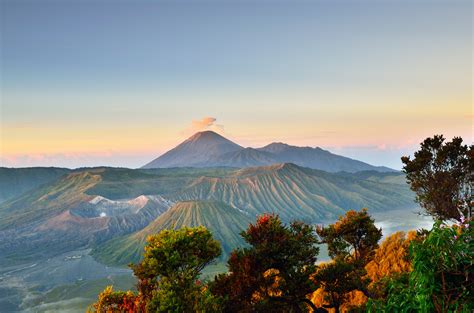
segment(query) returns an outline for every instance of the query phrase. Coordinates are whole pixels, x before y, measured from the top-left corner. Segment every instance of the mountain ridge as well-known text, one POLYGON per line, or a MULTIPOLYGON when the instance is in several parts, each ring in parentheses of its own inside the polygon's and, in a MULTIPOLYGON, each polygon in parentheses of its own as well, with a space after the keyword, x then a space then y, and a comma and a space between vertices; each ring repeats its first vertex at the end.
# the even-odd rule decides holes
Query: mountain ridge
POLYGON ((66 168, 52 167, 36 167, 16 168, 0 167, 0 203, 10 200, 42 185, 53 181, 70 172, 71 170, 66 168))
POLYGON ((158 168, 187 167, 242 167, 263 166, 278 163, 294 163, 300 166, 331 172, 354 172, 372 170, 380 172, 393 172, 395 170, 382 166, 374 166, 364 162, 335 154, 323 149, 319 147, 301 147, 289 145, 281 142, 274 142, 260 148, 243 147, 212 131, 205 131, 196 133, 175 147, 142 167, 143 169, 158 168))
POLYGON ((222 202, 216 201, 191 200, 178 202, 167 211, 158 217, 143 229, 132 234, 120 237, 95 247, 92 253, 96 259, 106 264, 124 265, 132 262, 136 263, 140 260, 146 240, 149 235, 156 234, 165 229, 177 229, 183 227, 189 227, 204 226, 212 232, 214 238, 220 242, 223 252, 220 259, 225 260, 234 248, 245 245, 239 233, 244 230, 252 220, 249 216, 230 206, 222 202))

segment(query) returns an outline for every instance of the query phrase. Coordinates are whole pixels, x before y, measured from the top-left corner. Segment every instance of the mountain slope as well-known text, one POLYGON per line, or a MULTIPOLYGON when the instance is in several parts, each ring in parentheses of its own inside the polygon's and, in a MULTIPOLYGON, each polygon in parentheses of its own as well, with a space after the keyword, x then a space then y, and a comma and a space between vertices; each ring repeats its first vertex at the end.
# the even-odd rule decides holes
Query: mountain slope
POLYGON ((97 196, 101 196, 108 199, 115 200, 132 199, 144 195, 163 195, 175 193, 198 177, 225 177, 234 170, 228 169, 162 169, 138 170, 119 168, 86 168, 73 171, 66 175, 32 190, 25 194, 0 204, 0 229, 12 228, 29 223, 37 223, 57 214, 85 203, 97 196))
MULTIPOLYGON (((0 206, 0 252, 2 256, 17 255, 21 258, 55 254, 90 245, 91 243, 104 241, 113 237, 129 233, 143 228, 172 205, 170 201, 158 196, 140 196, 135 198, 122 200, 110 200, 103 197, 86 194, 89 190, 102 182, 104 173, 111 170, 101 169, 90 169, 82 172, 73 172, 59 179, 53 183, 47 184, 17 199, 9 201, 0 206)), ((133 172, 128 177, 143 174, 133 172)))
POLYGON ((45 167, 21 168, 8 168, 0 167, 0 203, 14 198, 26 192, 42 185, 53 181, 71 171, 65 168, 45 167))
POLYGON ((81 202, 85 202, 91 199, 91 196, 86 195, 85 191, 100 182, 101 178, 96 172, 79 172, 71 173, 62 177, 56 181, 42 186, 27 193, 18 198, 10 200, 0 205, 0 230, 19 226, 30 223, 37 223, 73 207, 81 202))
POLYGON ((280 215, 284 220, 301 219, 311 222, 319 222, 336 218, 347 210, 367 207, 372 211, 414 207, 413 196, 407 185, 384 183, 361 179, 356 175, 346 174, 333 174, 301 167, 293 164, 278 164, 270 166, 250 168, 234 171, 231 175, 224 177, 199 177, 174 194, 166 196, 174 201, 193 200, 206 200, 221 201, 255 215, 266 212, 274 212, 280 215))
POLYGON ((276 157, 272 154, 264 151, 260 151, 256 149, 250 148, 246 148, 227 153, 215 158, 211 162, 216 166, 237 167, 239 168, 269 165, 269 164, 278 163, 276 157))
POLYGON ((192 136, 176 147, 142 167, 145 168, 176 167, 197 166, 206 166, 208 161, 223 154, 240 150, 242 147, 212 131, 205 131, 203 132, 199 132, 192 136))
POLYGON ((131 262, 137 263, 142 256, 144 246, 149 235, 158 233, 164 229, 177 229, 185 226, 189 227, 204 226, 212 232, 214 238, 220 242, 223 250, 223 260, 227 257, 231 250, 244 244, 243 240, 238 233, 245 229, 252 220, 249 216, 221 202, 211 201, 186 201, 176 203, 176 204, 142 230, 130 235, 114 239, 99 246, 94 249, 93 254, 96 259, 107 264, 127 264, 131 262))
POLYGON ((293 146, 282 143, 273 143, 256 150, 273 154, 276 162, 287 163, 293 163, 303 167, 322 170, 329 172, 350 172, 367 171, 371 170, 375 171, 386 172, 395 171, 385 167, 376 167, 360 161, 334 154, 326 150, 319 148, 293 146))

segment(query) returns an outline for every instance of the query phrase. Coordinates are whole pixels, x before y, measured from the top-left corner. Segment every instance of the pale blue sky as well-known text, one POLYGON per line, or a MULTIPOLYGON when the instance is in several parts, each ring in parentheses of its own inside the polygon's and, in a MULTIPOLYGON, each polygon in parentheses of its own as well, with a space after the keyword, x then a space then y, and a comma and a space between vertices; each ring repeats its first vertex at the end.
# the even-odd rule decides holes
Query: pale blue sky
POLYGON ((224 126, 224 135, 244 145, 259 146, 274 141, 285 141, 292 144, 319 146, 376 164, 400 168, 399 155, 413 150, 422 139, 433 134, 460 135, 472 143, 472 5, 470 1, 149 1, 3 1, 1 5, 1 64, 2 68, 1 129, 1 163, 8 166, 51 165, 65 166, 106 165, 139 166, 186 138, 192 130, 190 123, 208 116, 217 118, 217 123, 224 126))

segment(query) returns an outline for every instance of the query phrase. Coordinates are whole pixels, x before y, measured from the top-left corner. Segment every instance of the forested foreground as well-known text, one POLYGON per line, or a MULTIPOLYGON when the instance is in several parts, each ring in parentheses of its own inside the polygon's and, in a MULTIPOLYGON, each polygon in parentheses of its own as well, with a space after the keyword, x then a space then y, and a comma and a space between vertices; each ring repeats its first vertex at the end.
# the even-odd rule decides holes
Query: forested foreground
POLYGON ((201 271, 221 254, 220 243, 212 238, 212 233, 203 227, 166 230, 148 238, 143 260, 139 263, 131 266, 138 280, 137 291, 114 291, 111 286, 104 290, 89 310, 97 312, 470 312, 474 311, 474 281, 473 264, 474 258, 472 209, 473 205, 472 188, 474 181, 474 146, 463 145, 460 137, 446 143, 442 136, 425 139, 413 158, 403 157, 404 171, 410 184, 426 214, 431 215, 436 220, 431 230, 419 230, 406 233, 398 232, 382 240, 382 230, 377 228, 367 209, 349 211, 332 225, 315 226, 297 221, 285 225, 277 215, 262 215, 241 234, 246 243, 244 248, 234 250, 227 261, 228 271, 208 281, 200 281, 201 271), (332 261, 318 264, 319 244, 326 244, 332 261))

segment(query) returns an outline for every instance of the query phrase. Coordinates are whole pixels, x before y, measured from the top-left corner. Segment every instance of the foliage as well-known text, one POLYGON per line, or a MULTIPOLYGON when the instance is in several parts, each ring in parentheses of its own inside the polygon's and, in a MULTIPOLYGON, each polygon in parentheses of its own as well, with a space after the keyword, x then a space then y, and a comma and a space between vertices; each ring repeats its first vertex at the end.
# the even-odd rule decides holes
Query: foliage
POLYGON ((463 218, 470 218, 472 214, 473 201, 472 196, 472 187, 474 184, 474 150, 472 144, 470 147, 462 144, 462 138, 456 137, 450 142, 445 142, 445 138, 441 135, 435 135, 434 137, 425 139, 421 144, 421 149, 414 154, 414 160, 409 157, 402 157, 402 161, 405 165, 403 169, 407 176, 407 180, 411 184, 411 188, 416 194, 417 200, 429 215, 441 220, 449 220, 453 219, 459 221, 463 218))
POLYGON ((178 230, 165 230, 156 235, 148 236, 143 262, 132 266, 135 275, 139 280, 137 285, 138 295, 128 292, 112 292, 112 288, 107 288, 99 296, 99 300, 94 306, 97 312, 128 312, 130 303, 139 303, 129 311, 132 312, 153 312, 220 312, 220 301, 210 293, 207 288, 197 280, 203 268, 212 262, 221 253, 220 244, 212 238, 212 234, 203 226, 194 228, 182 228, 178 230), (128 306, 124 308, 124 302, 128 306))
POLYGON ((233 251, 228 261, 229 274, 220 274, 211 285, 212 292, 226 299, 224 311, 229 312, 269 312, 299 312, 313 305, 306 296, 317 288, 310 277, 316 268, 315 264, 319 249, 316 245, 317 239, 312 226, 299 222, 293 222, 289 226, 282 223, 277 215, 263 215, 257 219, 256 225, 250 224, 247 230, 241 234, 250 247, 233 251))
POLYGON ((202 298, 205 294, 201 285, 197 281, 202 269, 221 254, 220 243, 213 239, 211 233, 203 226, 194 228, 185 227, 178 230, 165 230, 156 235, 148 236, 144 259, 139 265, 134 267, 134 273, 144 285, 138 287, 146 297, 151 299, 148 305, 149 311, 154 312, 196 312, 205 311, 205 302, 202 298))
POLYGON ((141 300, 139 296, 134 293, 130 291, 113 291, 113 286, 108 286, 98 295, 98 301, 91 306, 88 311, 91 312, 103 313, 122 312, 126 313, 145 312, 145 303, 141 300))
MULTIPOLYGON (((332 262, 320 265, 313 278, 321 287, 319 294, 323 295, 317 304, 327 308, 334 308, 335 312, 339 312, 342 306, 355 296, 357 290, 368 296, 368 287, 370 280, 366 275, 365 265, 373 259, 374 251, 378 246, 378 242, 382 235, 380 230, 374 224, 374 220, 368 215, 367 208, 358 212, 350 210, 335 223, 326 227, 318 226, 316 231, 320 238, 320 242, 328 245, 328 249, 329 255, 333 258, 332 262)), ((357 302, 361 298, 359 294, 357 302)))
POLYGON ((359 212, 352 210, 346 212, 345 216, 341 216, 337 222, 327 227, 318 226, 317 231, 322 243, 327 244, 329 255, 334 259, 349 260, 355 262, 361 262, 365 264, 372 259, 374 249, 378 247, 378 242, 382 235, 381 230, 375 227, 374 220, 369 216, 367 209, 363 209, 359 212))
POLYGON ((460 227, 448 227, 438 222, 425 240, 422 243, 414 242, 412 249, 413 265, 413 271, 411 276, 412 284, 416 289, 416 298, 420 300, 420 308, 430 310, 434 308, 437 312, 445 312, 463 307, 471 306, 474 305, 473 291, 474 275, 473 268, 474 258, 473 233, 472 228, 474 224, 471 220, 471 224, 464 224, 460 227))
POLYGON ((205 228, 201 226, 200 227, 192 228, 185 227, 177 230, 163 230, 157 235, 148 236, 144 259, 140 264, 149 275, 173 278, 189 277, 195 280, 203 268, 207 265, 221 253, 220 243, 214 240, 211 233, 205 228))
MULTIPOLYGON (((365 303, 367 302, 367 298, 361 291, 355 290, 346 294, 344 303, 339 307, 340 312, 365 312, 365 303)), ((311 301, 318 307, 324 307, 324 310, 329 313, 333 313, 337 310, 334 308, 330 308, 328 307, 330 296, 323 288, 318 288, 311 296, 311 301)))
POLYGON ((407 234, 400 231, 395 233, 394 233, 387 237, 374 252, 374 255, 372 259, 365 267, 368 276, 373 284, 386 277, 399 273, 410 272, 412 268, 409 253, 410 242, 415 239, 417 235, 415 231, 411 231, 407 234))
POLYGON ((342 259, 336 259, 331 262, 320 265, 313 277, 314 280, 320 284, 321 292, 323 293, 322 302, 318 304, 323 306, 325 308, 334 308, 335 312, 339 312, 342 305, 348 301, 355 290, 365 290, 369 282, 365 277, 365 270, 356 263, 347 261, 342 259))
POLYGON ((363 308, 368 299, 367 294, 372 298, 379 299, 387 297, 388 284, 394 279, 411 271, 411 260, 409 256, 409 250, 410 242, 418 237, 416 232, 412 231, 407 234, 403 232, 397 232, 387 237, 374 252, 371 261, 365 265, 366 275, 360 268, 358 272, 351 273, 350 268, 350 264, 345 263, 346 272, 342 272, 343 266, 337 264, 337 261, 327 264, 321 264, 313 279, 321 280, 321 286, 311 297, 312 302, 317 306, 322 306, 327 308, 329 312, 334 312, 335 308, 329 308, 338 304, 341 311, 346 312, 352 312, 363 308), (359 290, 368 289, 365 293, 359 290), (340 283, 340 280, 345 280, 345 283, 340 283), (361 275, 364 279, 359 279, 361 275))
POLYGON ((221 300, 211 294, 208 289, 199 282, 200 281, 188 282, 179 284, 172 280, 166 278, 162 278, 159 283, 158 288, 153 291, 153 296, 147 306, 148 312, 199 312, 203 313, 208 312, 221 312, 221 300))
POLYGON ((384 297, 379 297, 379 299, 373 298, 369 299, 366 306, 369 313, 376 312, 384 313, 393 312, 418 312, 418 306, 409 287, 409 281, 410 273, 404 273, 400 274, 395 274, 384 278, 378 282, 383 284, 378 294, 384 294, 384 297))
POLYGON ((388 297, 383 301, 371 301, 368 306, 372 311, 391 312, 397 311, 408 312, 472 312, 474 305, 473 284, 474 280, 473 265, 474 261, 473 232, 474 223, 470 221, 459 225, 448 226, 438 221, 429 234, 422 241, 413 241, 411 245, 411 256, 413 260, 413 270, 409 275, 408 282, 404 277, 390 281, 388 285, 388 297))

